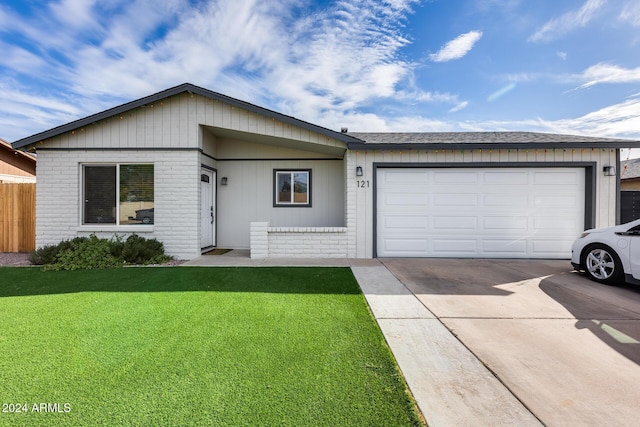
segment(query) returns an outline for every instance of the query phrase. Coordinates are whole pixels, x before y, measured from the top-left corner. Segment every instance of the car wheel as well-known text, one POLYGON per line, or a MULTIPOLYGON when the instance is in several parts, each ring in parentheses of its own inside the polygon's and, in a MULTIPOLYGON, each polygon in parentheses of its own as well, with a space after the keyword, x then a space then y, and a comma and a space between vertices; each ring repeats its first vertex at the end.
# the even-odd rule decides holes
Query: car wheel
POLYGON ((623 281, 623 270, 621 262, 618 256, 613 249, 603 244, 595 244, 588 247, 585 251, 583 261, 583 265, 588 276, 594 281, 608 285, 612 285, 623 281))
POLYGON ((152 222, 151 218, 146 216, 142 218, 142 222, 145 224, 151 224, 152 222))

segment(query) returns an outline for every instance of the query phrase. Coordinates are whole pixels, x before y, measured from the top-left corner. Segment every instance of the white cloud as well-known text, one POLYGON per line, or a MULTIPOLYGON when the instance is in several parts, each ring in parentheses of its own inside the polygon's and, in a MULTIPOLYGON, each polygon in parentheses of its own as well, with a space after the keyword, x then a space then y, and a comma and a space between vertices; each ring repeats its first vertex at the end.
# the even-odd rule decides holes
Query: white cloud
MULTIPOLYGON (((69 13, 80 0, 60 0, 31 17, 15 15, 9 30, 28 41, 29 50, 17 48, 8 51, 17 59, 12 64, 23 76, 39 59, 48 66, 46 78, 53 92, 56 86, 62 97, 70 87, 85 115, 185 82, 193 83, 310 121, 316 120, 331 111, 345 111, 377 104, 384 99, 404 99, 415 65, 402 58, 398 51, 409 43, 402 33, 404 22, 417 0, 344 0, 322 9, 310 10, 295 0, 268 3, 257 0, 216 0, 197 3, 187 0, 154 1, 148 0, 85 2, 76 17, 69 13)), ((460 103, 454 95, 420 92, 414 101, 460 103)), ((39 121, 21 129, 34 132, 61 124, 60 115, 51 113, 49 123, 39 121)), ((7 76, 0 76, 0 84, 7 81, 7 76)), ((0 7, 0 17, 8 14, 0 7)))
POLYGON ((633 97, 623 102, 605 107, 579 117, 556 120, 547 120, 542 118, 507 121, 489 121, 479 122, 471 121, 460 123, 458 128, 473 131, 525 131, 540 132, 616 138, 626 138, 634 140, 640 140, 640 97, 633 97))
POLYGON ((604 63, 599 63, 592 66, 579 75, 575 76, 577 80, 585 82, 578 89, 588 88, 597 84, 610 83, 635 83, 640 82, 640 67, 633 69, 627 69, 615 65, 604 63))
POLYGON ((428 56, 433 62, 445 62, 462 58, 472 49, 477 41, 481 38, 483 33, 480 31, 470 31, 470 32, 463 34, 448 42, 437 52, 428 56))
POLYGON ((567 57, 567 52, 562 51, 558 51, 556 54, 558 57, 564 61, 566 61, 567 57))
POLYGON ((449 110, 450 113, 453 113, 461 110, 465 108, 469 105, 469 103, 468 101, 465 101, 461 102, 449 110))
POLYGON ((595 16, 598 11, 606 2, 606 0, 587 0, 579 10, 568 12, 556 18, 551 19, 536 31, 529 39, 529 41, 538 42, 546 42, 557 38, 578 28, 585 27, 595 16))
POLYGON ((636 27, 640 27, 640 3, 636 0, 632 0, 625 4, 619 16, 619 19, 624 22, 628 22, 632 25, 636 27))

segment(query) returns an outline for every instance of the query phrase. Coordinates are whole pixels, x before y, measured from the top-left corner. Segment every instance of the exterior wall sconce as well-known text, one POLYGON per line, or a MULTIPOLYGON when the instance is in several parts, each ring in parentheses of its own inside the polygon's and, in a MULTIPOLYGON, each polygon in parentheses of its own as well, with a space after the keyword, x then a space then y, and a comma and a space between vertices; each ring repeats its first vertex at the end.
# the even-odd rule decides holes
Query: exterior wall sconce
POLYGON ((226 186, 228 183, 228 178, 226 177, 222 177, 221 180, 221 185, 226 186))
POLYGON ((604 176, 615 176, 616 172, 614 167, 612 166, 604 166, 603 168, 603 172, 604 176))
POLYGON ((360 177, 363 176, 363 168, 361 166, 357 166, 356 169, 356 176, 360 177))

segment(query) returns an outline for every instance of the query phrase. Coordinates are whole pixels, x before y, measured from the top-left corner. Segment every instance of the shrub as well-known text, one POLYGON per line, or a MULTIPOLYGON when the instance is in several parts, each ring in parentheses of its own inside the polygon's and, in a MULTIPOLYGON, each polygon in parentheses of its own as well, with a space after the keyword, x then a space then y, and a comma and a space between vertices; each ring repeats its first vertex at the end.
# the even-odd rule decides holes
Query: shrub
POLYGON ((89 238, 79 239, 70 241, 70 246, 66 249, 59 252, 54 263, 44 267, 51 270, 101 269, 118 267, 122 265, 123 261, 112 254, 112 246, 109 240, 105 239, 101 239, 92 234, 89 238))
POLYGON ((165 255, 163 244, 156 239, 146 239, 135 234, 131 234, 125 242, 122 251, 122 258, 126 263, 135 264, 161 264, 171 259, 165 255))
POLYGON ((88 237, 78 237, 60 242, 56 245, 47 245, 31 253, 29 261, 37 265, 45 265, 46 270, 67 270, 117 268, 125 264, 159 264, 172 259, 164 254, 164 248, 162 243, 155 239, 147 239, 133 234, 125 242, 120 236, 116 235, 111 239, 102 239, 92 234, 88 237))
POLYGON ((32 264, 39 265, 50 264, 54 262, 56 257, 58 254, 58 245, 46 245, 40 248, 39 248, 33 252, 29 255, 29 260, 32 264))
POLYGON ((76 237, 70 240, 65 240, 55 245, 46 245, 38 249, 30 254, 29 260, 32 264, 41 265, 54 264, 59 254, 70 249, 73 246, 83 242, 88 241, 88 237, 76 237))

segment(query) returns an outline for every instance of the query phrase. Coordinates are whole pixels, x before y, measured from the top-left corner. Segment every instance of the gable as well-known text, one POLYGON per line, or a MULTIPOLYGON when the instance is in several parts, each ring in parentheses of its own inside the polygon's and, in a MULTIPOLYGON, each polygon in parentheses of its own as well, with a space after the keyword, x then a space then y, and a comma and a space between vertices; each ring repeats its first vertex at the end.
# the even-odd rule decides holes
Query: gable
POLYGON ((357 138, 337 132, 193 85, 185 84, 119 106, 14 142, 14 148, 141 148, 195 148, 199 146, 199 125, 203 125, 286 138, 290 134, 295 139, 316 143, 323 140, 344 144, 357 138))

